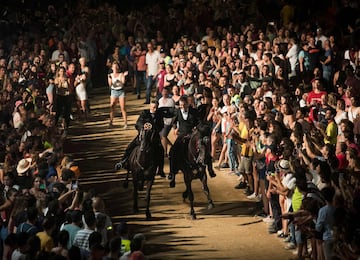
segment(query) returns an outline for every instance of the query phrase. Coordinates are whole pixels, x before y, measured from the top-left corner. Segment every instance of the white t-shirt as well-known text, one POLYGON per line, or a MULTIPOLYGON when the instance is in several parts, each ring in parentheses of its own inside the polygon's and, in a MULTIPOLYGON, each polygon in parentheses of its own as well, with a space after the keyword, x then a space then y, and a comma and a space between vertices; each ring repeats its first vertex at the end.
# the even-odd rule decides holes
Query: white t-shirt
POLYGON ((292 204, 292 198, 293 192, 295 188, 296 184, 296 178, 293 176, 294 175, 289 173, 285 175, 286 176, 282 179, 282 183, 289 191, 289 192, 285 199, 286 203, 286 208, 287 212, 289 211, 292 204))
MULTIPOLYGON (((51 60, 58 60, 60 52, 59 50, 55 50, 52 54, 51 60)), ((64 60, 68 62, 69 62, 69 55, 67 51, 65 49, 62 53, 64 54, 64 60)))
POLYGON ((158 63, 160 59, 160 53, 156 50, 154 50, 153 53, 150 54, 148 51, 146 54, 146 64, 148 67, 148 75, 151 76, 155 76, 158 72, 158 63))
POLYGON ((23 124, 22 119, 21 121, 21 116, 19 112, 15 112, 13 115, 13 125, 15 129, 16 129, 20 128, 23 124))
POLYGON ((287 54, 286 55, 287 58, 289 58, 289 62, 291 66, 291 70, 294 71, 295 71, 296 66, 298 62, 298 48, 296 44, 293 44, 291 48, 289 49, 287 54))
MULTIPOLYGON (((162 96, 159 100, 159 108, 164 107, 168 107, 173 108, 175 107, 175 103, 173 99, 168 97, 169 98, 164 99, 162 96)), ((172 122, 172 118, 165 118, 164 116, 163 120, 165 125, 170 125, 172 122)))
POLYGON ((322 48, 324 48, 324 47, 326 39, 327 41, 328 39, 326 36, 322 35, 319 36, 321 37, 316 36, 315 39, 315 44, 317 45, 319 40, 320 42, 321 40, 322 48))

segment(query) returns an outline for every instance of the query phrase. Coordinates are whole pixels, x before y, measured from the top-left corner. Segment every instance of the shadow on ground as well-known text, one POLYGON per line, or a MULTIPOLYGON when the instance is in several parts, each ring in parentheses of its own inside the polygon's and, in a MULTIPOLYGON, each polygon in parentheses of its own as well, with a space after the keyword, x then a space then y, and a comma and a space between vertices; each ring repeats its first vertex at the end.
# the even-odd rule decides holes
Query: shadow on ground
MULTIPOLYGON (((256 203, 240 201, 234 199, 227 201, 214 201, 215 209, 207 210, 206 196, 202 193, 199 181, 194 182, 195 198, 195 204, 198 220, 184 222, 189 224, 179 226, 172 224, 174 220, 182 223, 185 219, 189 219, 188 213, 190 209, 187 204, 182 201, 182 193, 185 188, 182 178, 182 174, 177 175, 177 186, 174 190, 169 188, 168 181, 157 176, 152 192, 151 209, 153 217, 152 221, 146 221, 144 211, 144 192, 140 192, 139 203, 140 213, 134 216, 132 212, 132 184, 127 190, 122 186, 125 178, 125 172, 115 172, 114 165, 119 159, 127 145, 136 134, 134 124, 142 105, 128 104, 129 128, 125 130, 121 128, 122 123, 118 112, 114 128, 108 128, 108 98, 105 90, 97 90, 94 100, 91 104, 93 108, 91 115, 87 122, 74 122, 69 131, 70 135, 64 146, 65 153, 72 155, 79 164, 82 174, 80 178, 80 188, 86 191, 91 188, 95 189, 105 201, 107 212, 111 217, 115 225, 123 220, 131 222, 130 228, 131 234, 142 232, 147 235, 146 254, 152 259, 213 259, 209 257, 199 258, 199 249, 204 247, 200 243, 202 236, 192 236, 192 227, 206 218, 219 218, 219 220, 236 216, 253 216, 257 209, 256 203), (188 235, 179 236, 176 230, 188 230, 188 235)), ((215 248, 203 248, 203 255, 209 255, 218 250, 215 248)))

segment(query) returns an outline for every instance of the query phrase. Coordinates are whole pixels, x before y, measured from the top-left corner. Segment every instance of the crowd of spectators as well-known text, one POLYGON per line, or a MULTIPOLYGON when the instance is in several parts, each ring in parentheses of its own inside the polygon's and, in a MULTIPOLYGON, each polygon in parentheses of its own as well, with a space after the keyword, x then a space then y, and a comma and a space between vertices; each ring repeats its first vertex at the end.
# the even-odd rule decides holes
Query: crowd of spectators
MULTIPOLYGON (((316 8, 303 9, 286 1, 281 5, 280 16, 269 19, 258 10, 256 1, 177 1, 147 5, 137 11, 119 12, 114 6, 93 1, 67 1, 48 6, 45 10, 38 6, 4 10, 1 21, 0 58, 1 160, 0 179, 2 183, 1 226, 2 252, 6 259, 49 258, 53 255, 71 259, 100 259, 108 253, 108 259, 117 259, 124 253, 123 259, 143 259, 142 248, 145 240, 142 234, 135 235, 130 246, 124 222, 114 229, 103 202, 93 191, 85 192, 81 190, 80 170, 74 161, 63 153, 63 145, 72 118, 86 119, 89 109, 87 94, 95 86, 105 84, 112 64, 117 63, 122 71, 129 70, 128 81, 140 100, 143 82, 146 89, 145 104, 155 90, 161 106, 177 106, 181 96, 186 96, 189 104, 195 108, 202 103, 210 91, 213 103, 206 120, 213 121, 212 142, 212 156, 218 170, 230 167, 231 173, 240 179, 236 189, 245 189, 248 199, 262 201, 265 219, 269 224, 269 232, 276 233, 288 243, 286 249, 296 249, 299 259, 311 254, 314 259, 356 259, 360 253, 359 215, 360 129, 360 66, 358 5, 351 1, 333 1, 327 6, 324 2, 323 15, 315 12, 316 8), (301 19, 301 10, 311 15, 309 20, 301 19), (89 8, 89 3, 94 4, 97 8, 89 8)), ((161 138, 165 149, 169 144, 169 129, 161 138)))

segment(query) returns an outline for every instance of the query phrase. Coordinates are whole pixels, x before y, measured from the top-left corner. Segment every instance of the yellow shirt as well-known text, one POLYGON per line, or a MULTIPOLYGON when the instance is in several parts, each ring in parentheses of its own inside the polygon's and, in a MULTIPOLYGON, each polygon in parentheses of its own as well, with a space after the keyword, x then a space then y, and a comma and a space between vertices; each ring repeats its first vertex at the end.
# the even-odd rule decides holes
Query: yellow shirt
POLYGON ((326 130, 326 135, 331 138, 327 139, 324 139, 325 144, 329 144, 328 143, 332 145, 336 145, 337 141, 338 129, 337 124, 333 121, 332 121, 327 125, 326 130))
MULTIPOLYGON (((249 132, 244 122, 239 124, 240 138, 243 139, 247 140, 249 136, 249 132)), ((249 157, 253 156, 253 152, 252 148, 246 145, 246 143, 245 143, 241 145, 241 156, 244 156, 249 157)))
POLYGON ((293 211, 295 212, 299 210, 301 206, 303 197, 303 194, 299 191, 300 190, 296 187, 294 191, 292 199, 292 203, 293 211))
POLYGON ((36 234, 37 238, 38 236, 41 242, 41 250, 47 252, 51 252, 54 246, 54 243, 51 237, 44 231, 36 234))

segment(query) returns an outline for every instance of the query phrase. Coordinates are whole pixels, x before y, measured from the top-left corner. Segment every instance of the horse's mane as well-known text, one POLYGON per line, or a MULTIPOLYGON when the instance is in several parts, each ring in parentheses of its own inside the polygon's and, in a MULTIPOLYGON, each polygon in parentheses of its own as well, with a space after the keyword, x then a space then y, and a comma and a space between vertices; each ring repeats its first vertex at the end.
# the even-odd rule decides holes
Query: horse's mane
POLYGON ((131 153, 129 160, 129 170, 133 172, 135 171, 143 170, 147 168, 152 166, 155 163, 152 157, 154 156, 154 145, 158 145, 153 142, 155 135, 155 131, 154 129, 151 129, 147 130, 143 130, 139 133, 139 137, 140 144, 136 146, 132 152, 131 153), (145 144, 141 142, 150 142, 145 144), (146 145, 143 148, 142 145, 146 145), (144 131, 149 131, 147 132, 142 132, 144 131))

